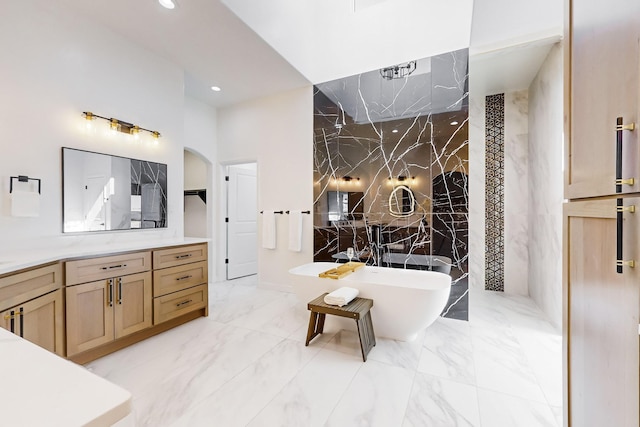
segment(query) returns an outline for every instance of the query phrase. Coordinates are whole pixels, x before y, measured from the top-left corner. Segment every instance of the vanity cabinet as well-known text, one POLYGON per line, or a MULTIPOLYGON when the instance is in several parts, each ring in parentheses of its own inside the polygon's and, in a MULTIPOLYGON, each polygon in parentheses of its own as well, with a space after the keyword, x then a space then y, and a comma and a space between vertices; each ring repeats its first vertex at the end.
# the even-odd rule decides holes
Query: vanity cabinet
POLYGON ((152 281, 150 251, 66 262, 67 282, 66 294, 67 344, 67 356, 72 356, 146 329, 152 326, 152 281), (95 278, 100 279, 84 283, 77 282, 95 278))
POLYGON ((153 252, 154 266, 153 290, 154 326, 194 311, 207 308, 208 300, 207 285, 208 281, 207 244, 201 244, 174 248, 161 249, 153 252))
POLYGON ((62 269, 60 263, 56 263, 0 277, 0 326, 60 356, 64 356, 64 305, 62 288, 62 269))

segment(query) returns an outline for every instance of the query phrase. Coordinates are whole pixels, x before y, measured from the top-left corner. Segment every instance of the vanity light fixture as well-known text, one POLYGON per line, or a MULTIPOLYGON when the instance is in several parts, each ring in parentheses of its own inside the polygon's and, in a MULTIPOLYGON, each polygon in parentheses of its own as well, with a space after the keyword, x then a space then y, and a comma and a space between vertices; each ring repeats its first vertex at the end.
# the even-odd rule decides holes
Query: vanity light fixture
POLYGON ((149 130, 127 122, 114 118, 109 118, 98 115, 91 112, 86 111, 82 113, 84 118, 88 121, 94 120, 98 118, 109 122, 110 129, 114 132, 121 132, 125 133, 130 134, 137 140, 140 136, 140 132, 144 131, 149 133, 153 137, 155 144, 162 135, 157 131, 149 130))
POLYGON ((158 0, 159 4, 166 8, 167 9, 174 9, 176 6, 175 2, 172 0, 158 0))
POLYGON ((345 176, 341 179, 345 182, 349 183, 354 180, 357 181, 358 184, 360 180, 360 178, 358 177, 345 176))

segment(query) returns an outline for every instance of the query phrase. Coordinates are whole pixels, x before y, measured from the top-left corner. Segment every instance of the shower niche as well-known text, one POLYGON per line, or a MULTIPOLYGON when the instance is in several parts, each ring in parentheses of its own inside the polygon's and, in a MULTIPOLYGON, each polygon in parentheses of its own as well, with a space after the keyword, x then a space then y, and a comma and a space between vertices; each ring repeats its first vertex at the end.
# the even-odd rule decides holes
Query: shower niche
POLYGON ((346 249, 353 246, 357 259, 368 264, 396 268, 435 270, 451 274, 453 281, 451 297, 442 315, 467 320, 468 314, 468 53, 465 49, 392 66, 316 85, 314 89, 314 261, 346 262, 346 249))

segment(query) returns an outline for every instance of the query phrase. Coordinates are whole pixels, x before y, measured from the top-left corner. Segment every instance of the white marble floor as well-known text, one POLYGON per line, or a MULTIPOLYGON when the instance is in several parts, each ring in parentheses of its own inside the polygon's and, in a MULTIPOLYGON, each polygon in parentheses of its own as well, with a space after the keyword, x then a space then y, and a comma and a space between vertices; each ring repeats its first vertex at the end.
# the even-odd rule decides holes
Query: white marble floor
POLYGON ((356 333, 348 330, 328 331, 304 347, 308 317, 305 303, 299 303, 293 294, 256 288, 256 276, 210 285, 210 317, 201 318, 91 363, 86 368, 132 392, 134 413, 123 424, 141 426, 404 426, 562 427, 561 338, 530 299, 471 289, 469 322, 440 318, 411 344, 379 338, 366 363, 362 363, 356 333))

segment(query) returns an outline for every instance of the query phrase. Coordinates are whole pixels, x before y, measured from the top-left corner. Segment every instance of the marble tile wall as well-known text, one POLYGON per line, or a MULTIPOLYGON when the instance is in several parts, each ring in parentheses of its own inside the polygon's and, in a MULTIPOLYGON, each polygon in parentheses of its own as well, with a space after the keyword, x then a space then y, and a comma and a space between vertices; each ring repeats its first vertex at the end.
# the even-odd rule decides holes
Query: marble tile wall
POLYGON ((443 259, 454 280, 450 302, 444 312, 446 316, 466 319, 468 315, 468 208, 469 204, 468 167, 468 51, 460 50, 316 85, 314 97, 314 261, 345 261, 345 249, 353 246, 358 260, 374 265, 402 268, 437 269, 443 259))
POLYGON ((470 188, 469 197, 470 201, 469 208, 469 288, 484 289, 485 285, 485 165, 485 95, 475 95, 473 88, 470 92, 469 113, 469 140, 470 188))
POLYGON ((482 289, 503 290, 508 293, 527 295, 528 248, 528 157, 528 91, 511 92, 504 94, 504 160, 503 164, 504 196, 503 228, 504 238, 503 271, 502 282, 488 286, 486 267, 489 254, 496 247, 490 246, 486 238, 486 181, 487 177, 486 160, 486 124, 487 104, 486 97, 470 91, 470 150, 470 187, 474 190, 470 191, 470 223, 469 244, 471 256, 469 278, 471 287, 482 289))
POLYGON ((529 89, 529 158, 530 162, 529 181, 529 249, 530 253, 529 274, 529 294, 549 318, 556 328, 560 329, 562 321, 562 213, 563 191, 562 156, 563 132, 563 59, 562 48, 559 44, 554 46, 529 89))
POLYGON ((523 91, 505 93, 505 161, 504 165, 505 199, 505 279, 504 291, 508 293, 520 295, 528 295, 528 264, 529 260, 528 249, 528 194, 529 190, 528 171, 528 91, 523 91))

